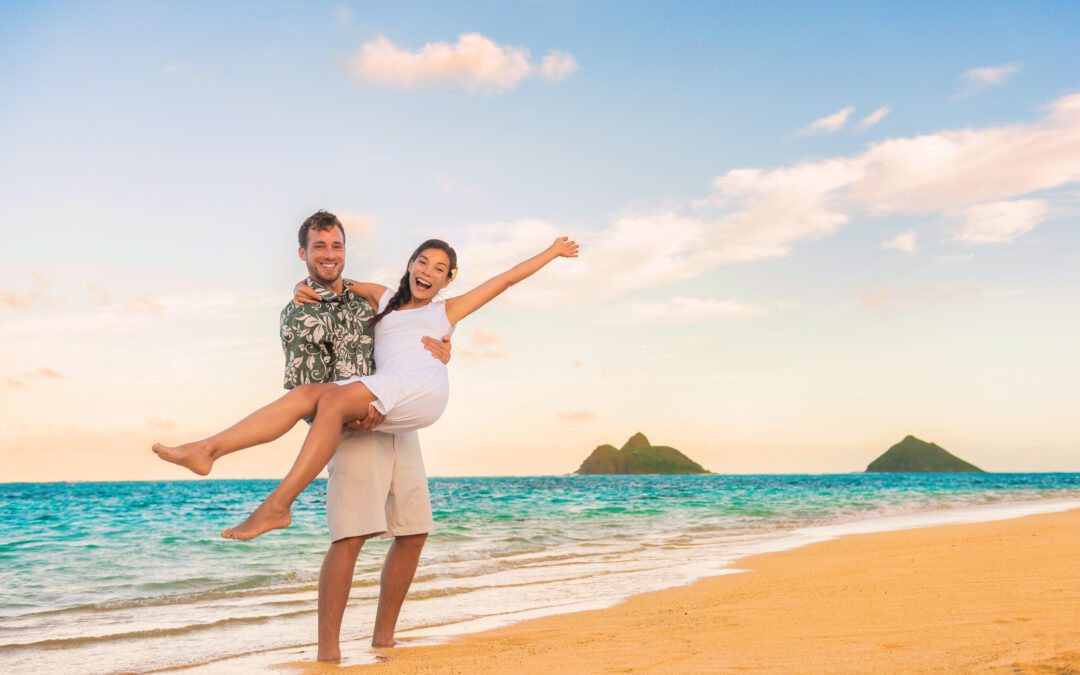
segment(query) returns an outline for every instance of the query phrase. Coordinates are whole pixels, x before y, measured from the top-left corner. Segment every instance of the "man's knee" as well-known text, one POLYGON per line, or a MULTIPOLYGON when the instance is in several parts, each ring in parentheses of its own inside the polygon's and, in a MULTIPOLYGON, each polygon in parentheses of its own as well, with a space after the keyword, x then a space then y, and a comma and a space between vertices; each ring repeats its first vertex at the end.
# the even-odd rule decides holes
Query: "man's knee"
POLYGON ((426 532, 421 534, 407 535, 402 535, 395 537, 394 544, 400 548, 417 550, 422 549, 426 542, 428 536, 426 532))

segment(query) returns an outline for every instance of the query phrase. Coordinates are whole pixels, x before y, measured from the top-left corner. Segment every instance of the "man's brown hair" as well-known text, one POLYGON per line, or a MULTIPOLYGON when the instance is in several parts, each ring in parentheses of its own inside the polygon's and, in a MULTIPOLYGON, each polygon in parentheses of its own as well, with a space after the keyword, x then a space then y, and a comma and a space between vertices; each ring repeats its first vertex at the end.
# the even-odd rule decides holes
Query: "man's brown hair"
POLYGON ((343 243, 345 239, 345 231, 339 219, 333 214, 324 210, 319 210, 304 221, 300 228, 298 236, 299 244, 301 248, 306 249, 307 247, 309 230, 314 229, 320 231, 327 231, 336 226, 341 231, 343 243))

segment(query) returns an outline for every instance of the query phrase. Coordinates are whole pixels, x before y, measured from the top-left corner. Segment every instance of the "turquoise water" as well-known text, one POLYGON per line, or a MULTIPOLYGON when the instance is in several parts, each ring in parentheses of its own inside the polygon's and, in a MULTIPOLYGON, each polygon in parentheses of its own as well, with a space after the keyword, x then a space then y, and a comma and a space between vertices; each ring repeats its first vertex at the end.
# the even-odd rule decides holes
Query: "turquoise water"
MULTIPOLYGON (((271 481, 209 481, 0 485, 0 670, 46 672, 92 672, 137 671, 187 664, 226 663, 225 657, 307 648, 314 642, 316 577, 327 545, 323 510, 325 481, 316 482, 297 502, 293 527, 244 543, 219 539, 218 531, 241 520, 274 485, 271 481)), ((429 540, 400 628, 422 634, 433 627, 609 604, 635 592, 679 584, 724 571, 729 562, 746 553, 790 546, 805 529, 906 514, 930 517, 956 509, 1080 499, 1080 474, 824 475, 469 478, 431 479, 437 529, 429 540)), ((387 542, 371 542, 361 555, 344 633, 358 654, 372 627, 379 569, 387 542)))

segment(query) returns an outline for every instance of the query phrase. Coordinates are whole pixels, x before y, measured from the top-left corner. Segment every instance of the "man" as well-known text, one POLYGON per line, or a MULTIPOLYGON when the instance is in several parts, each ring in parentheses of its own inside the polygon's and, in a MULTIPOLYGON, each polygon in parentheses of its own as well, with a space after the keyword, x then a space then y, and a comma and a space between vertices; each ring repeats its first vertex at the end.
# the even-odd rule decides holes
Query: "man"
MULTIPOLYGON (((428 485, 416 431, 392 435, 370 430, 383 421, 373 407, 366 419, 347 428, 328 467, 327 518, 332 542, 323 562, 319 580, 318 615, 318 661, 340 661, 340 627, 351 588, 355 562, 365 541, 381 533, 394 538, 384 563, 372 645, 376 647, 394 646, 394 629, 403 602, 416 571, 420 554, 433 524, 428 485)), ((286 358, 285 386, 288 390, 301 384, 330 382, 372 373, 373 338, 368 324, 374 313, 366 302, 347 290, 348 284, 343 278, 345 239, 343 226, 333 214, 321 210, 305 220, 299 231, 299 258, 307 263, 308 283, 323 299, 319 304, 287 305, 281 313, 281 339, 286 358)), ((444 364, 450 360, 449 336, 441 341, 425 338, 425 347, 444 364)))

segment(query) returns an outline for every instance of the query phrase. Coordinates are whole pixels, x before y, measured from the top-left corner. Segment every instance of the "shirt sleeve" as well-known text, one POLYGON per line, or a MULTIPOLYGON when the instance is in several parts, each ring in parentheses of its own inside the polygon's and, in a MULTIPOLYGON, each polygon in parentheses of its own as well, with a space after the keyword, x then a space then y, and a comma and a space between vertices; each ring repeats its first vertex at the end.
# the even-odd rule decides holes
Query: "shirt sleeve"
POLYGON ((333 365, 332 342, 322 313, 312 305, 295 306, 290 303, 281 313, 280 330, 281 343, 285 358, 284 387, 289 390, 303 384, 332 382, 333 365))

